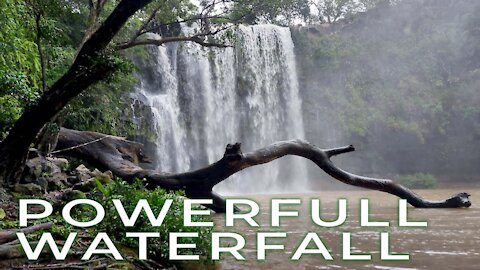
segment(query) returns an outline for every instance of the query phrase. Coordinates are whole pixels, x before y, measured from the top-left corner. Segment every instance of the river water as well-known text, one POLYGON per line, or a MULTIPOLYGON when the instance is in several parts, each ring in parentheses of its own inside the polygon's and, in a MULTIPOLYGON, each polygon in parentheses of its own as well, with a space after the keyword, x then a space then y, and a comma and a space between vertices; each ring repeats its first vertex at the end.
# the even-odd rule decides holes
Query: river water
MULTIPOLYGON (((356 191, 334 191, 306 194, 284 195, 252 195, 248 197, 261 205, 260 216, 256 220, 261 226, 253 228, 240 220, 233 229, 223 227, 225 223, 224 215, 218 214, 214 216, 217 231, 229 231, 238 233, 244 236, 247 242, 242 254, 246 257, 246 261, 238 261, 227 253, 218 268, 226 270, 235 269, 399 269, 403 270, 418 269, 480 269, 480 207, 476 199, 480 197, 480 188, 452 189, 420 190, 416 192, 430 199, 444 199, 459 192, 466 191, 472 194, 472 207, 468 209, 417 209, 409 207, 409 220, 420 221, 428 221, 428 228, 398 228, 398 201, 396 197, 380 192, 360 190, 356 191), (322 228, 312 223, 309 211, 310 198, 317 198, 321 200, 321 208, 322 218, 336 219, 337 199, 345 197, 348 201, 348 215, 346 224, 336 228, 322 228), (283 218, 281 228, 270 228, 270 202, 271 198, 302 198, 299 218, 283 218), (317 232, 333 257, 334 261, 325 261, 321 255, 305 255, 298 261, 294 262, 289 259, 307 232, 317 232), (286 239, 266 241, 271 244, 285 244, 285 251, 267 251, 267 260, 260 262, 256 260, 256 234, 261 231, 287 232, 288 236, 286 239), (390 227, 372 228, 359 227, 359 202, 362 197, 370 199, 370 215, 373 220, 390 221, 390 227), (392 252, 410 253, 410 261, 380 261, 380 232, 390 232, 390 248, 392 252), (342 232, 352 232, 352 252, 372 253, 372 261, 342 261, 342 232)), ((296 209, 291 206, 286 208, 296 209)))

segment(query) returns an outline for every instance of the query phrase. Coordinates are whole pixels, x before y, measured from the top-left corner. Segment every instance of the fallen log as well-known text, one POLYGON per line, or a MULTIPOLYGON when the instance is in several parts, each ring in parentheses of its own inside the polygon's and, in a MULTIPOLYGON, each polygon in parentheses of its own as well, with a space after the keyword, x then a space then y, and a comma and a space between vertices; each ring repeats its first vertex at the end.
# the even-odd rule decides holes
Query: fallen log
POLYGON ((14 229, 2 231, 0 231, 0 245, 3 244, 8 243, 17 239, 17 235, 15 234, 20 233, 29 234, 37 231, 44 230, 51 228, 54 224, 53 222, 48 222, 44 223, 38 224, 32 226, 20 229, 14 229))
POLYGON ((60 263, 48 264, 38 264, 32 265, 33 264, 23 265, 17 268, 12 269, 20 269, 24 270, 26 269, 39 270, 43 270, 47 269, 52 270, 68 270, 77 269, 81 270, 88 269, 93 270, 108 269, 106 261, 109 260, 106 258, 102 258, 98 259, 78 262, 77 261, 60 263))
POLYGON ((100 169, 112 171, 114 175, 122 178, 127 181, 132 181, 138 178, 145 180, 147 187, 152 188, 160 187, 171 190, 185 190, 187 197, 198 199, 213 199, 213 205, 206 205, 216 212, 225 212, 225 199, 211 190, 213 187, 237 172, 250 167, 267 163, 284 156, 291 155, 303 157, 310 160, 332 177, 346 184, 364 188, 386 192, 406 200, 413 206, 419 208, 450 208, 469 207, 471 204, 468 193, 463 192, 444 200, 438 201, 427 200, 407 188, 388 179, 380 179, 361 176, 349 173, 337 167, 330 159, 335 156, 356 150, 352 145, 331 149, 321 149, 314 145, 302 140, 281 141, 248 153, 242 153, 240 143, 228 144, 223 157, 216 162, 203 168, 182 173, 169 173, 143 169, 137 164, 147 159, 143 154, 141 144, 119 137, 93 132, 79 131, 62 128, 59 134, 57 148, 53 153, 79 158, 100 169))

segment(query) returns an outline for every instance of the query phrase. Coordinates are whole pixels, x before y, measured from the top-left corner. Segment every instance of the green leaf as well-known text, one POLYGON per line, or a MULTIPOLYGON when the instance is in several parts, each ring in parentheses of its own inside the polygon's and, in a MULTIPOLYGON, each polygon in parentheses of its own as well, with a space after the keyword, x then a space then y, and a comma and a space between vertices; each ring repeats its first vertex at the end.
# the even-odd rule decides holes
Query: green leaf
POLYGON ((96 178, 94 178, 94 180, 97 186, 98 190, 100 190, 105 197, 109 197, 109 193, 105 188, 101 182, 96 178))
POLYGON ((6 213, 5 213, 4 209, 0 208, 0 220, 2 220, 6 217, 6 213))

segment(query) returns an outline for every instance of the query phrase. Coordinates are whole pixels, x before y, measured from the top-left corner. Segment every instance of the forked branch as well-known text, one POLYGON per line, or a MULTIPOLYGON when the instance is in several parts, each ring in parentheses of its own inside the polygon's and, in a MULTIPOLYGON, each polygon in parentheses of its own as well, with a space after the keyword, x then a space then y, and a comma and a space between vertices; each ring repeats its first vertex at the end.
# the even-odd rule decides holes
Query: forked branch
POLYGON ((72 149, 72 146, 83 144, 107 136, 99 133, 77 131, 61 128, 57 149, 69 149, 61 154, 77 157, 83 159, 97 167, 110 170, 116 175, 128 181, 132 181, 137 178, 144 179, 150 188, 160 187, 172 190, 184 189, 189 198, 206 198, 214 200, 214 205, 209 207, 218 212, 224 211, 224 200, 220 195, 213 193, 212 188, 237 172, 253 166, 264 164, 288 155, 294 155, 308 159, 314 163, 321 169, 334 178, 346 184, 364 188, 386 192, 406 200, 414 207, 423 208, 452 208, 467 207, 471 205, 468 193, 460 193, 443 201, 434 201, 426 200, 407 188, 388 179, 380 179, 361 176, 347 172, 337 167, 330 158, 336 155, 351 152, 355 150, 353 146, 349 146, 325 150, 302 140, 281 141, 248 153, 242 153, 240 143, 227 145, 224 156, 216 162, 200 169, 182 173, 167 173, 143 169, 135 163, 144 159, 140 144, 117 137, 109 137, 96 142, 72 149))

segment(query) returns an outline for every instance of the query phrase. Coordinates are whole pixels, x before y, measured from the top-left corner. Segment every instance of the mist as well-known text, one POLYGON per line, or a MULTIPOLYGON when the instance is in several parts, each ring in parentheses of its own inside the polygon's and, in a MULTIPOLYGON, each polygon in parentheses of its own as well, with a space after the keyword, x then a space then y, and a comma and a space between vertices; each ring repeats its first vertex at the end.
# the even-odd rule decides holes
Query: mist
MULTIPOLYGON (((381 4, 366 12, 358 13, 333 23, 294 28, 293 35, 303 107, 306 139, 324 148, 353 144, 357 147, 357 152, 335 159, 342 168, 361 174, 394 178, 398 176, 420 172, 432 174, 440 180, 448 183, 471 182, 479 179, 478 168, 480 161, 480 49, 478 45, 480 40, 480 1, 425 0, 421 1, 398 1, 394 4, 381 4)), ((311 165, 309 171, 312 183, 321 183, 312 188, 330 188, 343 186, 331 181, 317 181, 326 177, 311 165)))

